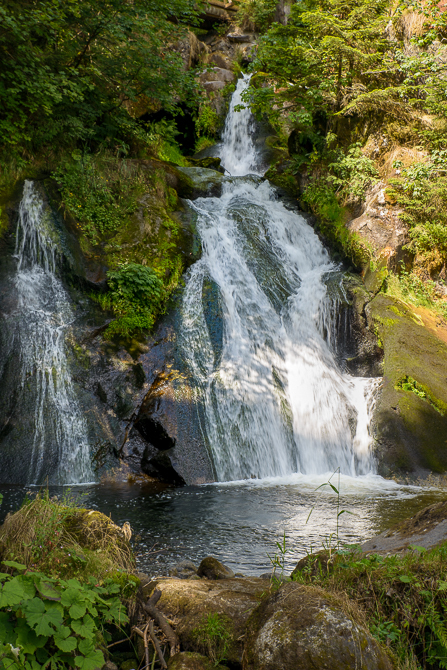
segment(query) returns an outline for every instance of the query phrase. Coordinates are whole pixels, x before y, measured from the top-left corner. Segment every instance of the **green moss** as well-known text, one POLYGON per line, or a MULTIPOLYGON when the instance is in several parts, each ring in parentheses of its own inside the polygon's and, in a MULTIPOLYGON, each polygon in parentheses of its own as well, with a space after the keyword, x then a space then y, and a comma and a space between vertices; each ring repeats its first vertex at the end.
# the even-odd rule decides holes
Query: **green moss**
POLYGON ((443 416, 445 416, 447 408, 447 404, 433 397, 429 389, 425 386, 419 383, 410 376, 407 375, 398 380, 398 381, 395 385, 395 389, 413 393, 418 397, 426 401, 438 412, 443 416))

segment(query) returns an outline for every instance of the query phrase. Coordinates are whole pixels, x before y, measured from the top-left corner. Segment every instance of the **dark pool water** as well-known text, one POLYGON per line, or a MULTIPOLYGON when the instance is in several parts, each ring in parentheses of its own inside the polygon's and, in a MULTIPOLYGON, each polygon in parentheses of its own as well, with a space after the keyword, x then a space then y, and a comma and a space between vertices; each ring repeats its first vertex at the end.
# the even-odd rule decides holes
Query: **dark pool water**
MULTIPOLYGON (((287 569, 292 568, 298 559, 311 549, 318 550, 331 537, 335 543, 337 496, 328 487, 314 490, 328 479, 324 476, 310 477, 295 475, 286 480, 270 480, 211 485, 175 489, 160 485, 118 483, 77 486, 70 487, 71 495, 80 497, 81 505, 102 511, 120 525, 128 520, 133 530, 140 569, 151 574, 166 574, 168 568, 185 557, 198 564, 205 555, 214 555, 237 572, 254 575, 269 571, 268 554, 275 553, 275 543, 285 535, 288 552, 286 559, 287 569)), ((377 477, 347 478, 341 480, 340 510, 351 512, 340 516, 340 539, 345 542, 359 543, 432 503, 447 498, 447 491, 398 486, 377 477)), ((3 486, 0 491, 5 496, 0 511, 0 522, 9 511, 18 509, 27 490, 21 487, 3 486)), ((51 487, 50 494, 65 495, 67 488, 51 487)))

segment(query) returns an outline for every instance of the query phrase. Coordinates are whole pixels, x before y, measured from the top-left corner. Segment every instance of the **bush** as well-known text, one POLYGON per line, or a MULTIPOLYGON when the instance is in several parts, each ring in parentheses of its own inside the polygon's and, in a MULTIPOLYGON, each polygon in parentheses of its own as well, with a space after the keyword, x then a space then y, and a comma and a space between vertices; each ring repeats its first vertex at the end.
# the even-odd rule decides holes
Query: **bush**
POLYGON ((157 315, 162 311, 162 305, 166 295, 166 290, 162 282, 151 268, 135 263, 130 263, 122 266, 117 270, 108 272, 109 290, 107 294, 94 297, 104 309, 111 309, 118 318, 109 325, 104 335, 110 337, 114 335, 128 336, 134 332, 152 328, 157 315))

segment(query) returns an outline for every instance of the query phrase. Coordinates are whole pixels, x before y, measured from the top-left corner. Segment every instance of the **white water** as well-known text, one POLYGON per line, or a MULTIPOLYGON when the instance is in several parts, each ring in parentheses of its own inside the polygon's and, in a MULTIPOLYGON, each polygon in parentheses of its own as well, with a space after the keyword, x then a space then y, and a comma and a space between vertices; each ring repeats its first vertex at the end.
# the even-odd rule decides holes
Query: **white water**
MULTIPOLYGON (((335 300, 328 294, 327 279, 340 279, 340 272, 331 260, 313 230, 300 215, 286 209, 267 182, 251 177, 227 180, 221 198, 202 198, 190 204, 198 214, 197 226, 203 249, 202 258, 190 270, 183 301, 181 337, 182 349, 205 409, 203 431, 211 452, 218 481, 225 481, 289 476, 293 473, 318 474, 331 472, 339 467, 344 475, 357 476, 374 472, 369 425, 377 380, 350 377, 339 369, 331 343, 335 300), (215 351, 208 326, 202 296, 204 280, 217 284, 223 321, 222 350, 215 351)), ((227 119, 221 156, 224 166, 234 175, 256 172, 256 156, 252 139, 252 121, 249 111, 234 111, 248 80, 239 80, 227 119)))
POLYGON ((258 160, 255 145, 253 139, 254 119, 248 106, 236 113, 235 108, 239 105, 244 105, 242 98, 242 94, 249 84, 250 75, 243 75, 243 78, 239 79, 234 93, 231 100, 229 109, 222 138, 223 142, 220 154, 222 164, 229 173, 234 176, 243 176, 249 174, 258 174, 257 165, 258 160))
POLYGON ((92 481, 92 477, 86 424, 77 401, 66 357, 64 340, 66 331, 74 319, 69 298, 56 273, 57 236, 48 211, 31 181, 25 181, 23 196, 20 204, 15 255, 17 259, 17 270, 14 282, 17 293, 17 308, 8 318, 7 326, 11 343, 18 339, 20 354, 20 382, 23 393, 33 393, 34 415, 34 432, 28 438, 32 442, 30 461, 24 459, 23 468, 27 470, 28 484, 41 483, 45 477, 51 484, 62 484, 92 481))

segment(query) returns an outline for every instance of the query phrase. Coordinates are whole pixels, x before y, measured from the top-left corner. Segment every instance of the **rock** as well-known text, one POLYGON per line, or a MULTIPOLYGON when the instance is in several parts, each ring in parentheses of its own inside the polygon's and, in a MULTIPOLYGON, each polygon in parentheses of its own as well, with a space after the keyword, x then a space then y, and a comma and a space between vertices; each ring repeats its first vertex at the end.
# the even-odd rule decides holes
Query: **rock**
POLYGON ((204 577, 211 580, 226 579, 230 579, 234 577, 234 572, 229 568, 224 565, 217 559, 213 557, 207 557, 202 560, 198 569, 197 573, 200 577, 204 577))
POLYGON ((386 259, 388 267, 394 270, 398 270, 401 261, 407 262, 410 254, 403 248, 409 241, 407 228, 400 217, 402 210, 386 201, 384 194, 385 182, 379 182, 369 189, 365 196, 365 203, 363 213, 349 222, 347 227, 350 232, 356 233, 368 243, 374 250, 377 256, 381 255, 386 259))
POLYGON ((216 665, 208 658, 200 654, 193 652, 180 652, 169 659, 168 664, 168 670, 213 670, 215 667, 218 670, 224 670, 224 666, 220 665, 216 665))
POLYGON ((118 670, 118 666, 116 664, 109 660, 102 666, 102 670, 118 670))
POLYGON ((447 501, 441 501, 425 508, 410 518, 393 526, 389 529, 374 537, 361 545, 361 551, 365 553, 376 553, 389 554, 404 553, 410 550, 411 546, 419 546, 429 549, 447 540, 447 501))
POLYGON ((169 571, 169 575, 174 577, 178 577, 181 579, 188 579, 194 576, 197 576, 197 568, 192 561, 186 560, 180 562, 174 566, 169 571))
POLYGON ((120 670, 138 670, 139 664, 139 662, 135 659, 128 659, 124 661, 123 661, 120 666, 120 670))
POLYGON ((422 308, 415 308, 387 295, 379 294, 364 307, 369 330, 375 334, 384 351, 383 386, 374 411, 373 422, 376 455, 379 462, 379 473, 387 477, 409 475, 426 478, 431 472, 440 473, 447 471, 447 450, 443 447, 447 442, 447 387, 446 380, 447 358, 447 326, 432 324, 422 308))
POLYGON ((239 43, 244 42, 250 42, 251 40, 249 35, 231 33, 227 35, 228 40, 231 42, 235 42, 239 43))
POLYGON ((134 423, 132 440, 136 432, 144 443, 144 449, 141 459, 141 468, 145 474, 174 485, 197 484, 214 481, 214 476, 212 466, 197 419, 198 409, 197 401, 185 375, 172 364, 158 374, 146 395, 134 423))
POLYGON ((292 582, 283 586, 279 590, 262 602, 252 614, 248 622, 243 657, 243 670, 342 670, 358 670, 392 670, 392 664, 384 651, 368 632, 346 615, 338 601, 316 588, 303 586, 292 582))
POLYGON ((197 632, 206 625, 209 615, 217 616, 228 634, 230 643, 226 659, 227 664, 240 664, 242 659, 243 637, 248 617, 258 604, 260 596, 266 591, 266 581, 258 578, 214 580, 201 579, 197 581, 189 579, 185 580, 168 578, 156 580, 153 586, 161 591, 162 595, 156 606, 165 616, 177 620, 176 632, 180 639, 182 650, 209 654, 206 643, 197 632))
POLYGON ((175 45, 172 50, 181 55, 184 65, 184 69, 188 70, 200 63, 205 61, 210 48, 198 39, 195 34, 190 31, 188 31, 186 36, 175 45))
POLYGON ((232 64, 230 59, 224 53, 220 51, 215 51, 217 52, 213 52, 209 58, 209 64, 213 64, 219 68, 231 71, 232 64))
POLYGON ((208 69, 200 74, 199 79, 202 84, 206 82, 223 82, 224 84, 231 83, 235 81, 237 77, 233 71, 226 69, 218 67, 212 67, 214 68, 208 69))
POLYGON ((198 167, 178 167, 176 170, 179 180, 178 192, 181 197, 192 199, 205 196, 220 196, 222 191, 222 185, 224 177, 221 173, 210 169, 198 167))
POLYGON ((220 81, 207 81, 209 82, 204 82, 203 85, 205 88, 207 92, 215 92, 220 91, 224 89, 226 85, 224 82, 220 81))
POLYGON ((188 157, 188 162, 192 164, 192 166, 212 169, 224 174, 225 170, 222 166, 220 157, 212 156, 209 156, 201 158, 192 158, 188 157))

